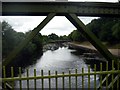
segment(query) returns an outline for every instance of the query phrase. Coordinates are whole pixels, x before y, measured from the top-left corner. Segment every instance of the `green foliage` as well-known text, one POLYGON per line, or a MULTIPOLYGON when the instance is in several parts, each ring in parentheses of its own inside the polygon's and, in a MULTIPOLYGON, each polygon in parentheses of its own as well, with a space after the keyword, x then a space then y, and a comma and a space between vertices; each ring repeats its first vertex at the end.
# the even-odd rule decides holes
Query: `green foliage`
MULTIPOLYGON (((15 59, 16 60, 12 60, 15 61, 11 63, 13 67, 15 65, 19 66, 23 66, 31 63, 35 60, 32 60, 37 57, 35 56, 39 56, 42 55, 43 51, 42 53, 42 36, 39 32, 34 38, 33 40, 28 43, 28 44, 20 53, 15 59)), ((2 52, 3 58, 6 58, 11 51, 19 44, 20 44, 21 41, 25 39, 25 37, 32 31, 30 31, 25 34, 21 32, 18 32, 14 31, 12 27, 5 21, 3 21, 2 24, 2 52)))
POLYGON ((58 40, 59 38, 59 36, 53 33, 49 35, 48 34, 48 39, 51 40, 58 40))
MULTIPOLYGON (((102 41, 107 42, 110 44, 115 44, 120 43, 120 18, 112 18, 100 17, 100 18, 92 20, 89 24, 86 25, 89 30, 93 32, 96 36, 97 37, 102 41)), ((78 32, 80 31, 75 30, 69 34, 68 37, 70 40, 75 41, 79 41, 79 42, 87 40, 78 32)))
POLYGON ((42 38, 43 44, 43 45, 47 44, 49 42, 48 37, 47 35, 44 35, 42 36, 43 40, 42 38))
POLYGON ((14 50, 12 49, 16 46, 15 39, 15 35, 16 33, 12 28, 7 22, 3 21, 2 24, 2 47, 3 53, 2 51, 3 57, 7 56, 10 52, 12 50, 14 50))
POLYGON ((87 24, 87 26, 89 29, 90 30, 98 37, 99 35, 98 36, 100 29, 101 31, 101 25, 103 24, 101 20, 99 19, 95 19, 90 22, 92 23, 87 24))
POLYGON ((101 30, 99 34, 99 36, 100 40, 105 41, 111 41, 112 39, 112 33, 111 29, 112 27, 112 22, 107 22, 109 23, 105 23, 105 24, 101 26, 101 30))
POLYGON ((68 35, 68 36, 70 40, 75 41, 79 41, 80 42, 85 41, 85 39, 81 33, 77 30, 75 30, 68 35))
POLYGON ((43 45, 45 44, 49 44, 47 43, 57 40, 68 40, 68 36, 64 35, 63 36, 59 36, 54 33, 49 34, 47 37, 47 35, 43 35, 42 38, 43 43, 42 41, 43 45))
POLYGON ((61 37, 60 35, 59 40, 68 40, 68 36, 64 35, 62 36, 61 37))
POLYGON ((89 29, 90 30, 102 41, 108 42, 112 44, 117 43, 119 43, 120 37, 119 39, 120 31, 120 26, 119 28, 120 24, 119 18, 112 18, 100 17, 102 18, 95 19, 90 22, 92 23, 87 24, 87 26, 89 29))
POLYGON ((115 24, 112 28, 112 30, 113 34, 112 32, 113 37, 119 41, 120 39, 120 20, 119 22, 115 24))

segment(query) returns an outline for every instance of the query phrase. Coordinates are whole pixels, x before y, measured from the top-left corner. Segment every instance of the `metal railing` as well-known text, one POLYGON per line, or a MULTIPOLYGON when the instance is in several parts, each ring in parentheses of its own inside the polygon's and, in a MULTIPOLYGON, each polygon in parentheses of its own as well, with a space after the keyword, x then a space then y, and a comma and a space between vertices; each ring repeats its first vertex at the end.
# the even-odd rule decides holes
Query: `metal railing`
POLYGON ((118 68, 116 69, 115 70, 114 62, 113 60, 112 65, 112 70, 108 70, 109 66, 108 61, 104 67, 103 67, 101 62, 100 64, 100 71, 96 71, 96 64, 94 64, 94 68, 92 72, 91 73, 90 66, 89 64, 88 66, 88 70, 86 73, 83 66, 83 68, 81 68, 81 73, 77 71, 79 70, 77 69, 75 69, 75 73, 71 73, 70 69, 68 73, 57 74, 59 73, 56 70, 54 74, 51 74, 51 73, 50 69, 47 74, 48 75, 44 75, 44 71, 42 69, 39 75, 37 75, 36 70, 35 68, 33 72, 34 73, 33 76, 29 76, 29 69, 26 69, 26 76, 22 76, 22 71, 20 66, 19 69, 19 73, 18 77, 14 77, 14 69, 15 68, 11 67, 11 77, 6 77, 6 69, 7 68, 3 67, 3 76, 2 80, 3 86, 4 89, 9 87, 9 88, 13 89, 18 88, 21 90, 24 88, 28 88, 26 89, 32 88, 37 89, 39 85, 42 90, 47 87, 44 86, 48 86, 49 90, 53 88, 57 89, 60 88, 64 90, 65 88, 69 88, 69 90, 73 89, 72 88, 76 88, 76 90, 79 88, 83 89, 84 90, 84 88, 88 88, 90 90, 90 88, 93 88, 96 90, 99 89, 103 90, 101 89, 105 88, 107 90, 111 88, 113 90, 115 87, 118 90, 119 90, 120 86, 119 88, 120 82, 119 84, 120 76, 119 64, 120 66, 119 62, 116 67, 118 68), (15 86, 16 82, 18 84, 16 88, 15 86), (86 84, 85 77, 87 78, 87 82, 86 84), (32 87, 30 86, 31 81, 32 83, 32 87), (93 80, 91 80, 91 75, 93 78, 93 80), (26 87, 23 87, 24 83, 26 87), (102 70, 103 68, 105 69, 104 71, 102 70), (24 81, 26 81, 26 85, 25 83, 24 81), (99 79, 96 78, 99 77, 99 79), (61 84, 61 85, 58 84, 62 83, 61 84), (46 82, 47 80, 47 84, 46 82), (73 86, 74 83, 74 87, 73 86), (91 86, 92 83, 92 87, 91 86), (80 84, 82 85, 79 85, 80 84))

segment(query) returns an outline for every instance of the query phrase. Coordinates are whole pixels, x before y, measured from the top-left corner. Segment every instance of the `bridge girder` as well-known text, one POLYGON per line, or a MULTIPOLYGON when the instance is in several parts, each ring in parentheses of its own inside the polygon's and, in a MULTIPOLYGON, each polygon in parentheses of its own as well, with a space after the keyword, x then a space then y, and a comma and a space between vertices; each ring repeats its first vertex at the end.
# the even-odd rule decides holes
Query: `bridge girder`
POLYGON ((109 17, 107 16, 116 17, 120 17, 120 3, 111 3, 95 2, 11 2, 13 3, 9 2, 3 2, 2 5, 2 14, 3 16, 10 15, 24 15, 41 16, 45 15, 45 16, 49 14, 50 13, 57 13, 56 15, 60 16, 64 15, 63 16, 67 13, 74 13, 78 16, 96 16, 98 17, 105 16, 109 17))

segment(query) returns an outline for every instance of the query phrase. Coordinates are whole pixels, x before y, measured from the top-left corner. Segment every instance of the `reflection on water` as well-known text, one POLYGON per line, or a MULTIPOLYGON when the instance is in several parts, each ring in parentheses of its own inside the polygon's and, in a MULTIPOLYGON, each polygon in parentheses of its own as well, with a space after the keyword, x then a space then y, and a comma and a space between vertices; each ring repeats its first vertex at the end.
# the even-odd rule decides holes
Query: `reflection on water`
MULTIPOLYGON (((81 57, 77 55, 72 54, 71 52, 75 52, 75 50, 71 50, 67 48, 63 47, 64 48, 59 48, 58 50, 52 51, 49 50, 49 51, 44 52, 43 56, 38 60, 36 64, 31 66, 27 67, 29 70, 29 76, 33 76, 34 75, 33 71, 36 67, 37 75, 41 75, 41 70, 44 70, 44 75, 48 75, 48 70, 52 71, 51 72, 51 74, 55 74, 55 71, 58 71, 58 75, 59 74, 63 73, 61 72, 68 73, 70 69, 71 73, 75 73, 75 69, 77 68, 78 69, 78 73, 81 73, 82 71, 82 67, 84 67, 84 72, 88 72, 88 67, 85 63, 82 57, 81 57)), ((71 77, 71 87, 74 88, 75 88, 76 83, 75 82, 75 77, 71 77)), ((80 88, 82 84, 82 77, 78 77, 77 79, 78 81, 78 85, 77 83, 78 88, 80 88)), ((84 76, 84 84, 87 89, 88 84, 87 86, 88 80, 88 76, 84 76)), ((65 85, 64 85, 66 89, 69 85, 69 79, 67 76, 65 79, 65 85)), ((62 78, 59 78, 58 81, 58 88, 62 88, 62 78)), ((55 79, 53 79, 55 78, 51 79, 51 87, 54 88, 55 88, 55 79)), ((48 85, 48 79, 45 79, 44 82, 44 87, 46 88, 50 87, 48 85)), ((30 88, 33 88, 34 86, 34 80, 30 80, 29 83, 30 88)), ((95 85, 93 84, 94 82, 94 76, 90 76, 91 86, 92 88, 93 86, 91 85, 95 85)), ((37 80, 37 88, 41 88, 41 80, 37 80)), ((22 83, 22 87, 25 88, 27 87, 27 81, 23 81, 22 83)), ((16 87, 19 87, 19 82, 17 82, 16 87)), ((24 71, 23 76, 26 76, 26 72, 25 73, 24 71)), ((92 72, 92 69, 89 70, 92 72)), ((98 80, 98 77, 97 78, 98 80)))

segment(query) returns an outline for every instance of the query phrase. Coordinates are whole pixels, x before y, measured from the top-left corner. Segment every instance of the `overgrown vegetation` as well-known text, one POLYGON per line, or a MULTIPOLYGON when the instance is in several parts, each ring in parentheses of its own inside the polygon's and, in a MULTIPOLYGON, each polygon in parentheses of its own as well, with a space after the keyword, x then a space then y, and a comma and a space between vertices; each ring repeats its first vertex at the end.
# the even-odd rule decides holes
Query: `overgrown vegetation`
MULTIPOLYGON (((20 54, 16 56, 15 60, 12 61, 14 62, 12 62, 7 66, 14 66, 19 67, 19 66, 23 67, 29 64, 31 64, 35 61, 34 58, 41 56, 43 52, 42 51, 42 36, 39 32, 34 39, 31 41, 29 43, 20 53, 20 54)), ((2 55, 3 61, 5 57, 6 58, 8 54, 10 54, 13 49, 23 40, 27 37, 26 36, 32 31, 30 31, 26 33, 25 34, 21 32, 17 32, 13 29, 11 25, 10 25, 5 21, 3 21, 2 24, 2 55)))
MULTIPOLYGON (((103 17, 96 19, 92 20, 89 24, 86 25, 89 30, 90 30, 103 42, 107 42, 105 43, 109 46, 112 46, 116 44, 120 44, 120 19, 118 18, 110 18, 103 17)), ((74 31, 70 33, 68 37, 69 37, 70 40, 75 41, 82 42, 87 40, 76 30, 74 30, 74 31)))
MULTIPOLYGON (((33 40, 29 42, 27 46, 19 53, 20 54, 16 56, 15 60, 12 61, 14 62, 11 62, 8 66, 24 67, 26 66, 34 63, 35 62, 36 62, 37 57, 40 58, 40 57, 43 53, 43 45, 47 44, 52 41, 57 40, 66 40, 67 38, 67 36, 66 35, 62 36, 59 36, 53 33, 47 36, 48 35, 43 35, 42 37, 41 33, 38 33, 33 39, 33 40)), ((5 21, 4 21, 0 24, 2 24, 2 56, 3 60, 7 57, 16 46, 20 44, 20 42, 24 40, 31 31, 25 33, 25 34, 21 32, 17 32, 13 29, 11 25, 5 21)))

